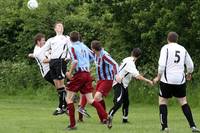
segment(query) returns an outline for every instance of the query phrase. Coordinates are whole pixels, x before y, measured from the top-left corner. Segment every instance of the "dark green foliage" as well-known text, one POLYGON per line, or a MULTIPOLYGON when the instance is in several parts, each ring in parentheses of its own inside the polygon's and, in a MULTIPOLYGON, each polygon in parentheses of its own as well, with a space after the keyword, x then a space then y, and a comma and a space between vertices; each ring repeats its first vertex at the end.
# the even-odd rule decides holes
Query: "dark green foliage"
MULTIPOLYGON (((3 1, 0 1, 0 48, 1 72, 1 87, 10 83, 11 79, 9 73, 3 74, 11 69, 14 69, 14 82, 16 82, 16 87, 23 88, 30 87, 37 88, 44 84, 37 79, 40 75, 33 61, 30 62, 27 58, 27 54, 33 51, 33 38, 36 33, 41 32, 45 34, 47 38, 51 37, 55 35, 53 28, 54 23, 58 20, 64 21, 65 30, 65 34, 68 34, 74 30, 78 31, 82 34, 84 42, 89 46, 91 41, 95 39, 100 40, 104 46, 105 49, 120 63, 122 59, 130 55, 130 51, 135 47, 139 47, 143 50, 143 55, 138 63, 139 69, 144 75, 151 78, 156 76, 159 53, 162 46, 167 43, 166 40, 166 36, 169 31, 175 31, 180 35, 179 43, 185 47, 190 53, 195 64, 194 82, 193 80, 194 87, 199 85, 200 77, 199 68, 200 38, 200 1, 190 0, 124 0, 47 0, 39 0, 39 8, 33 10, 29 10, 26 5, 28 0, 9 0, 3 1), (9 61, 15 61, 14 65, 9 61), (21 71, 22 69, 27 71, 21 71), (35 69, 30 69, 32 67, 35 69)), ((155 95, 155 91, 149 91, 148 87, 136 82, 138 89, 146 90, 144 92, 139 91, 138 95, 148 95, 148 93, 155 95)))

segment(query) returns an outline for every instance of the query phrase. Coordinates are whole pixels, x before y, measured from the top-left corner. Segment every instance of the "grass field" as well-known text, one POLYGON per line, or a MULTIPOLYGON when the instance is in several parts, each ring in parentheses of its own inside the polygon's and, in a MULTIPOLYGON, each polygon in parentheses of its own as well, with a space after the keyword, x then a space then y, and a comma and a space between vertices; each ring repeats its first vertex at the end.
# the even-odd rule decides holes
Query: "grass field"
MULTIPOLYGON (((98 118, 95 111, 92 107, 88 105, 87 108, 88 111, 93 118, 85 118, 85 123, 77 123, 78 130, 70 131, 65 130, 65 128, 68 124, 68 118, 66 115, 58 116, 52 116, 52 111, 55 109, 56 103, 55 101, 42 101, 35 99, 30 100, 26 98, 26 99, 15 97, 4 98, 6 97, 0 99, 0 133, 64 133, 68 132, 79 133, 160 133, 160 128, 158 114, 158 107, 154 105, 141 105, 139 104, 135 105, 131 105, 130 110, 129 118, 130 124, 121 124, 121 110, 117 112, 114 118, 113 123, 113 128, 109 130, 105 125, 99 124, 98 118)), ((174 106, 169 108, 169 125, 171 133, 189 133, 191 132, 188 126, 187 122, 183 116, 182 112, 180 107, 174 106)), ((197 125, 200 125, 200 107, 195 107, 197 108, 192 108, 193 114, 195 118, 197 125)))

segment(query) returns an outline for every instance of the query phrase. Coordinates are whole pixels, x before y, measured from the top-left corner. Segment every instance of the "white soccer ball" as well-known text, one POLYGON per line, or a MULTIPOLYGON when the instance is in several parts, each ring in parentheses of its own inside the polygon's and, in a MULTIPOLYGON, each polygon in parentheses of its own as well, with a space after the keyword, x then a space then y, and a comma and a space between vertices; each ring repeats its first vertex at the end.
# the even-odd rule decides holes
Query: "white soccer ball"
POLYGON ((29 0, 27 4, 28 8, 31 9, 36 9, 38 7, 38 3, 37 0, 29 0))

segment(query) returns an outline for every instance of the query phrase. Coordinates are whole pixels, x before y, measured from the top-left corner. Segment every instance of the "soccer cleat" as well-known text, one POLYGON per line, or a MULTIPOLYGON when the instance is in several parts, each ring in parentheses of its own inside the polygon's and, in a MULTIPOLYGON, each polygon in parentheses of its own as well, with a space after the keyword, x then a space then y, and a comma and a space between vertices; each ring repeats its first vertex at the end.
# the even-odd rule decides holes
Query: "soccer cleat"
POLYGON ((124 119, 123 118, 122 123, 126 124, 129 123, 128 119, 124 119))
POLYGON ((67 126, 66 130, 76 130, 77 128, 78 127, 74 126, 73 127, 69 125, 70 126, 67 126))
POLYGON ((169 128, 166 127, 166 128, 161 129, 161 132, 169 133, 169 128))
POLYGON ((110 130, 112 127, 112 116, 108 116, 107 122, 107 126, 110 130))
POLYGON ((53 115, 60 115, 65 113, 66 111, 60 108, 56 108, 56 109, 53 113, 53 115))
POLYGON ((78 108, 78 112, 79 112, 85 116, 87 117, 91 117, 84 108, 80 107, 78 108))
POLYGON ((196 132, 200 133, 200 129, 199 129, 195 127, 191 127, 192 131, 192 132, 196 132))

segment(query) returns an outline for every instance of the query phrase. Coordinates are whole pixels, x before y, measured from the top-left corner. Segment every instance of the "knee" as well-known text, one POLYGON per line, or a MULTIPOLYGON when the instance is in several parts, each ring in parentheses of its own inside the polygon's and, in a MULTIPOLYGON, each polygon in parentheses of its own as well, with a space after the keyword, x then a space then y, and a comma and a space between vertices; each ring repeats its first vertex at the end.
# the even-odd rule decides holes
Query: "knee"
POLYGON ((99 101, 103 100, 102 95, 100 93, 96 93, 94 97, 94 100, 99 102, 99 101))
POLYGON ((186 97, 182 97, 184 98, 178 98, 178 100, 181 106, 185 105, 186 103, 187 105, 187 101, 186 97))
POLYGON ((168 99, 161 97, 159 97, 159 105, 164 105, 162 104, 167 105, 168 99))

